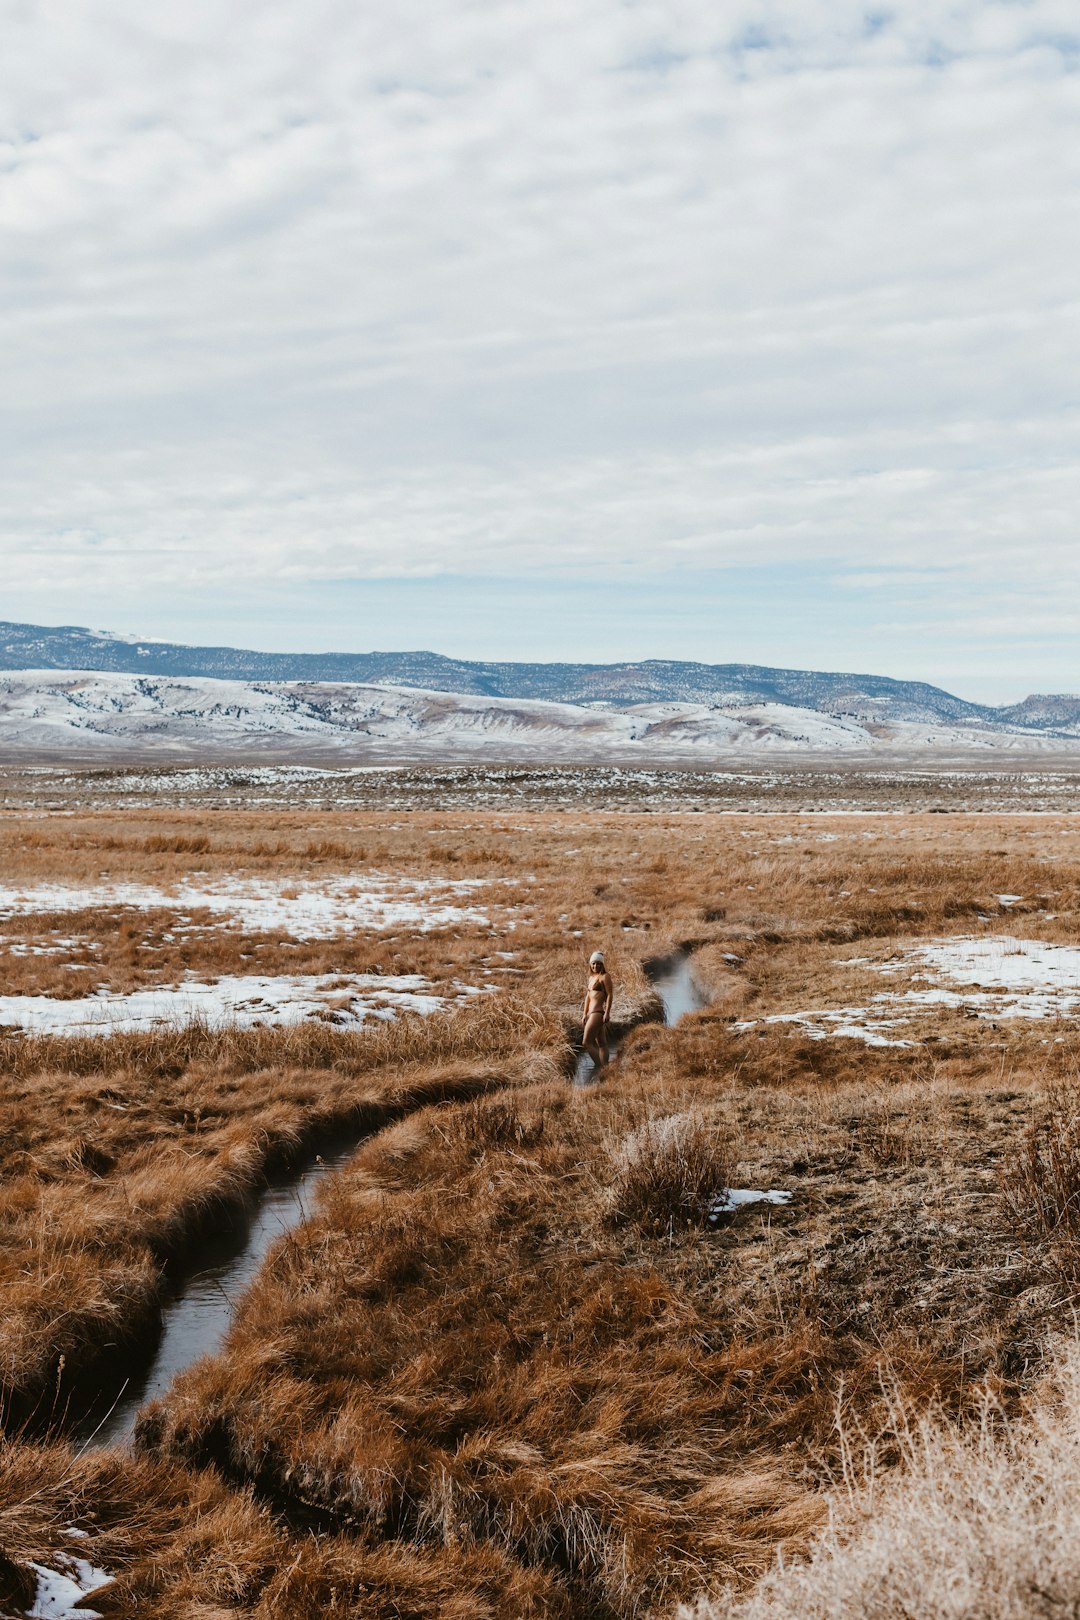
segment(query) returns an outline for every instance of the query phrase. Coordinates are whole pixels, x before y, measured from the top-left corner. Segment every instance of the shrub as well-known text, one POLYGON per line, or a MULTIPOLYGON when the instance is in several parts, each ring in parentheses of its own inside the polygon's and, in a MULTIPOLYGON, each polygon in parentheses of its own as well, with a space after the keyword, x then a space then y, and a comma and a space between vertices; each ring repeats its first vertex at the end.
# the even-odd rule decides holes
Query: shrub
POLYGON ((613 1154, 614 1168, 610 1198, 610 1217, 617 1223, 633 1223, 648 1232, 661 1232, 705 1223, 716 1196, 731 1184, 736 1158, 726 1126, 696 1111, 652 1119, 623 1139, 613 1154))

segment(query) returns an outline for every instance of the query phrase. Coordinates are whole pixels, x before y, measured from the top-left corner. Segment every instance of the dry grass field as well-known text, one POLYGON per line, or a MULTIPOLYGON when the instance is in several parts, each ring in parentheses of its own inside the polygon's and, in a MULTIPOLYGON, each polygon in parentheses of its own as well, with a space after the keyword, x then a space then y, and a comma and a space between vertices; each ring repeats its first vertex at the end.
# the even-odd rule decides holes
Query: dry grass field
POLYGON ((1071 1432, 1068 1354, 1051 1389, 1058 1338, 1070 1330, 1080 1267, 1080 949, 1080 820, 1066 815, 766 815, 568 810, 77 809, 63 813, 11 811, 0 820, 0 1038, 0 1362, 10 1410, 0 1514, 0 1611, 25 1601, 27 1564, 62 1555, 68 1525, 90 1531, 84 1555, 117 1578, 98 1611, 162 1617, 354 1615, 623 1620, 700 1604, 701 1615, 894 1614, 927 1546, 900 1533, 918 1501, 963 1526, 984 1467, 1015 1500, 1071 1432), (135 1454, 73 1452, 63 1437, 63 1379, 147 1335, 167 1267, 193 1252, 222 1209, 253 1196, 268 1168, 343 1119, 369 1123, 372 1135, 270 1257, 238 1308, 223 1351, 190 1367, 140 1421, 135 1454), (246 979, 331 981, 315 1014, 293 1024, 260 1017, 65 1034, 57 1005, 153 992, 246 979), (585 960, 594 944, 605 947, 620 990, 621 1052, 600 1085, 569 1082, 585 960), (669 1028, 658 1023, 643 966, 687 947, 710 1004, 669 1028), (423 1016, 385 998, 406 977, 432 999, 423 1016), (351 981, 377 978, 368 1019, 346 1014, 351 981), (790 1195, 784 1203, 716 1201, 730 1187, 790 1195), (27 1033, 43 999, 56 1034, 27 1033), (871 1444, 875 1476, 855 1478, 871 1444))

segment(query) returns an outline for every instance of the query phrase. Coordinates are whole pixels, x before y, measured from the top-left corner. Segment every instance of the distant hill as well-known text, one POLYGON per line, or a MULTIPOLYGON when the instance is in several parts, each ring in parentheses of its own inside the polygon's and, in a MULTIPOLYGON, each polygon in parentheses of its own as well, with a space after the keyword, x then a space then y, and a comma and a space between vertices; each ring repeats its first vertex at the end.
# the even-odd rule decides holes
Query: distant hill
POLYGON ((426 651, 310 654, 270 653, 227 647, 201 647, 124 637, 73 626, 49 627, 0 621, 0 670, 55 669, 257 682, 339 682, 414 688, 495 698, 534 699, 567 704, 624 707, 658 702, 728 707, 740 703, 788 705, 869 726, 899 722, 1014 728, 1057 735, 1080 735, 1080 697, 1034 696, 1004 709, 970 703, 932 685, 867 674, 795 670, 743 664, 713 664, 668 660, 616 664, 487 662, 457 660, 426 651))
POLYGON ((1080 696, 1032 694, 1018 704, 991 711, 1000 723, 1050 732, 1070 734, 1080 732, 1080 696))
POLYGON ((491 763, 719 764, 725 761, 806 756, 841 758, 1005 759, 1078 753, 1075 736, 996 723, 866 718, 781 702, 656 702, 632 704, 578 704, 360 683, 244 681, 182 676, 35 669, 0 673, 0 751, 5 759, 208 761, 327 762, 350 766, 374 763, 466 760, 491 763))

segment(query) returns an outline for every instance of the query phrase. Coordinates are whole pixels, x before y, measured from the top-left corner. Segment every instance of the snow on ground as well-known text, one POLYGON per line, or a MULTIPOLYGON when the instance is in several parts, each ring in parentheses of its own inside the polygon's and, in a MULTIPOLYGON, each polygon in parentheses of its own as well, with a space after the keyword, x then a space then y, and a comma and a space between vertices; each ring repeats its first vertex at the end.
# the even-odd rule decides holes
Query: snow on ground
MULTIPOLYGON (((769 1015, 759 1019, 737 1021, 733 1026, 737 1031, 746 1031, 761 1025, 793 1024, 799 1026, 802 1032, 811 1039, 818 1040, 837 1037, 857 1039, 873 1047, 905 1047, 913 1044, 909 1040, 890 1038, 883 1031, 894 1029, 900 1019, 873 1016, 875 1009, 867 1007, 846 1007, 837 1009, 811 1009, 797 1012, 769 1015)), ((890 999, 878 996, 874 1001, 890 999)))
POLYGON ((185 879, 171 891, 150 885, 110 881, 82 886, 43 884, 23 886, 0 885, 0 921, 21 916, 128 907, 143 910, 163 908, 179 912, 208 911, 222 918, 225 924, 248 932, 276 933, 303 940, 334 937, 359 930, 405 927, 422 932, 466 923, 484 927, 490 923, 486 915, 459 902, 483 886, 486 879, 438 880, 403 879, 380 873, 366 873, 359 877, 340 876, 311 881, 249 878, 185 879))
POLYGON ((188 980, 179 985, 116 993, 104 991, 73 1000, 27 995, 0 996, 0 1027, 17 1027, 29 1033, 55 1035, 103 1035, 142 1032, 198 1021, 212 1027, 247 1028, 296 1024, 315 1017, 344 1025, 361 1024, 366 1018, 391 1019, 402 1011, 427 1015, 486 991, 456 984, 450 996, 435 994, 431 982, 419 975, 317 975, 271 976, 225 976, 213 983, 188 980))
POLYGON ((1004 769, 958 771, 926 760, 922 769, 900 768, 895 760, 874 771, 837 761, 835 769, 808 771, 785 763, 784 769, 748 768, 720 758, 637 765, 545 763, 542 757, 505 766, 484 762, 322 768, 207 764, 188 769, 164 763, 150 767, 70 768, 8 765, 0 778, 0 804, 29 817, 72 815, 91 808, 147 808, 167 799, 172 804, 246 809, 281 807, 376 809, 384 815, 429 807, 441 810, 534 809, 705 809, 725 815, 750 811, 770 817, 814 809, 807 815, 890 816, 895 836, 905 836, 904 815, 931 806, 1037 816, 1075 809, 1075 775, 1071 772, 1004 769))
POLYGON ((30 1620, 102 1620, 100 1612, 84 1605, 76 1607, 87 1595, 111 1583, 112 1577, 81 1558, 60 1554, 56 1561, 63 1565, 61 1570, 34 1563, 30 1565, 37 1577, 38 1585, 33 1605, 27 1612, 30 1620))
POLYGON ((381 754, 406 759, 611 759, 612 754, 679 759, 817 751, 865 754, 886 751, 1075 751, 1075 735, 976 720, 961 726, 937 721, 833 714, 789 704, 726 697, 716 702, 663 701, 600 709, 584 704, 341 682, 270 682, 53 670, 0 672, 0 723, 6 754, 66 753, 81 757, 155 753, 179 763, 198 757, 237 755, 342 757, 373 764, 381 754))
POLYGON ((12 957, 63 955, 74 950, 97 948, 97 942, 78 938, 51 936, 48 944, 29 942, 19 936, 0 934, 0 946, 12 957))
POLYGON ((836 1036, 855 1038, 875 1046, 908 1046, 912 1042, 888 1034, 931 1008, 972 1013, 986 1021, 1074 1017, 1080 1010, 1080 948, 1002 936, 957 936, 952 938, 918 942, 891 960, 848 959, 837 966, 861 966, 884 976, 904 976, 920 988, 875 993, 867 1006, 809 1009, 738 1022, 734 1027, 743 1031, 764 1024, 796 1023, 812 1040, 836 1036))
POLYGON ((0 722, 7 750, 63 749, 83 753, 154 750, 174 758, 232 750, 344 752, 356 758, 387 751, 407 757, 489 756, 608 755, 613 747, 678 756, 703 749, 869 747, 874 739, 859 722, 780 704, 650 703, 612 710, 539 699, 514 699, 344 682, 265 682, 49 670, 0 673, 0 722))
POLYGON ((957 983, 1001 990, 1045 990, 1049 992, 1080 992, 1080 948, 1012 937, 975 935, 921 942, 909 949, 899 961, 876 964, 877 970, 886 973, 902 972, 914 967, 928 967, 930 973, 917 973, 915 977, 947 979, 957 983))
POLYGON ((727 1188, 718 1193, 709 1208, 708 1217, 710 1221, 716 1221, 722 1214, 732 1213, 739 1208, 753 1203, 764 1202, 774 1205, 784 1205, 790 1202, 792 1194, 788 1191, 727 1188))

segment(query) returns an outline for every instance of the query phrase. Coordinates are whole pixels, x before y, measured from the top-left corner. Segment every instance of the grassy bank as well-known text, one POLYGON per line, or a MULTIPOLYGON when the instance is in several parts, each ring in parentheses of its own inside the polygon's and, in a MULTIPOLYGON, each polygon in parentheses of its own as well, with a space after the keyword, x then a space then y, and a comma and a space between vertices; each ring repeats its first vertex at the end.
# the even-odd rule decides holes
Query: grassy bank
POLYGON ((155 1327, 166 1265, 183 1261, 204 1235, 255 1196, 267 1173, 340 1124, 378 1129, 420 1106, 509 1087, 559 1072, 563 1057, 562 1031, 507 1000, 487 1000, 454 1016, 413 1019, 351 1034, 317 1023, 290 1029, 242 1032, 188 1029, 99 1039, 12 1041, 0 1048, 0 1070, 6 1069, 0 1112, 0 1281, 4 1302, 0 1355, 7 1421, 63 1422, 67 1387, 79 1374, 135 1345, 155 1327))
POLYGON ((336 1527, 410 1544, 482 1545, 557 1577, 570 1614, 635 1615, 721 1577, 744 1581, 767 1565, 778 1542, 798 1549, 821 1517, 820 1472, 834 1461, 837 1404, 875 1431, 888 1429, 891 1400, 917 1412, 934 1400, 960 1415, 990 1388, 1013 1400, 1044 1337, 1052 1291, 1007 1224, 992 1167, 1022 1144, 1026 1118, 1014 1095, 982 1080, 921 1100, 888 1084, 835 1087, 829 1095, 678 1077, 677 1059, 658 1088, 655 1061, 670 1032, 648 1031, 648 1084, 633 1046, 602 1095, 579 1099, 549 1086, 411 1120, 380 1135, 328 1192, 321 1215, 283 1243, 249 1295, 222 1356, 182 1377, 167 1404, 144 1419, 140 1443, 247 1483, 286 1510, 318 1509, 336 1527), (790 1206, 750 1206, 710 1228, 705 1195, 726 1183, 792 1191, 790 1206), (881 1176, 883 1143, 897 1173, 881 1176))

